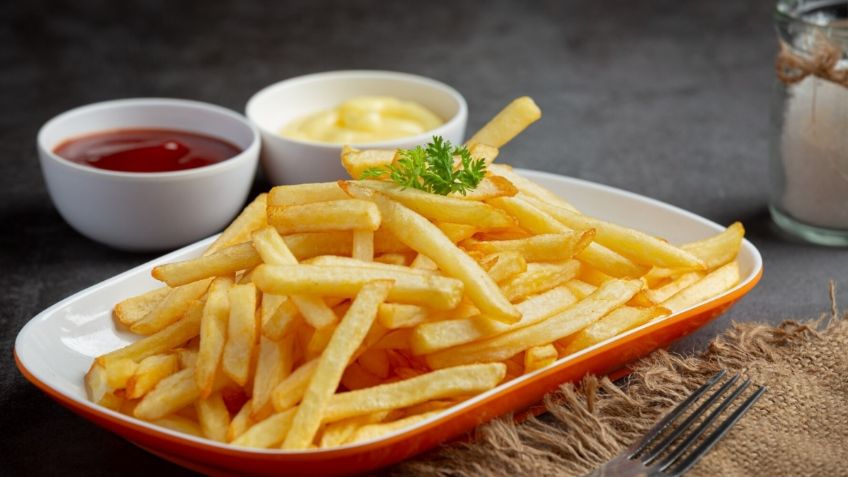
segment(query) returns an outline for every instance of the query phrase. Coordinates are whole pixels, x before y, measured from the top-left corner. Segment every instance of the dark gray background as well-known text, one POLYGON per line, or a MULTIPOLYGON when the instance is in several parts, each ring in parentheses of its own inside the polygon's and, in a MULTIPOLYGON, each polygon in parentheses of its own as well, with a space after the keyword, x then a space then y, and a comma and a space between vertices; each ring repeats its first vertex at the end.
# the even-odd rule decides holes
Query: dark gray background
MULTIPOLYGON (((323 70, 361 68, 400 70, 433 77, 455 86, 469 100, 469 131, 474 131, 510 99, 525 94, 535 98, 545 117, 501 153, 513 164, 588 179, 654 197, 722 223, 742 220, 765 259, 765 275, 759 286, 731 311, 674 347, 685 351, 703 344, 735 320, 765 320, 775 323, 788 318, 815 315, 826 308, 826 281, 848 279, 848 253, 797 243, 783 238, 772 229, 766 210, 768 121, 776 43, 771 27, 771 1, 716 1, 378 2, 329 2, 105 1, 5 2, 0 9, 0 224, 0 357, 0 471, 6 475, 133 475, 182 472, 59 407, 26 382, 14 367, 11 350, 16 332, 36 313, 63 298, 154 257, 113 251, 83 238, 64 223, 48 200, 33 146, 38 126, 57 113, 90 102, 133 96, 182 97, 212 102, 240 111, 253 92, 280 79, 323 70)), ((260 178, 255 190, 268 188, 260 178)))

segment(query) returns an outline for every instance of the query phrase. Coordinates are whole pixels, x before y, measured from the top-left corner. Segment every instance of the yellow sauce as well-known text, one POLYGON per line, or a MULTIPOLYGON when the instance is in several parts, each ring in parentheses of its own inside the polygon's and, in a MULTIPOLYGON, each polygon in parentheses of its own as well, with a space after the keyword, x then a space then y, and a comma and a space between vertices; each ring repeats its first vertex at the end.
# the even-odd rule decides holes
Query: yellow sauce
POLYGON ((442 119, 432 112, 419 104, 390 97, 374 96, 352 98, 344 102, 334 109, 320 112, 295 120, 282 128, 281 135, 289 138, 339 144, 351 144, 373 142, 411 136, 432 130, 445 123, 442 119))

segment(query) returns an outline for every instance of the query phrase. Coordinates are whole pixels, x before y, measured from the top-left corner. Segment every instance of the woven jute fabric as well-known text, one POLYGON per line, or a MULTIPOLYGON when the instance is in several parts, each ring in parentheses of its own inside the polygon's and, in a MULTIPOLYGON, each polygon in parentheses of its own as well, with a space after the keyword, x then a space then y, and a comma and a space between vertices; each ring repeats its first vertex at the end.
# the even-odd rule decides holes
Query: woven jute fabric
POLYGON ((622 383, 613 383, 609 379, 588 376, 576 385, 565 384, 544 399, 548 414, 516 424, 509 415, 478 428, 475 440, 451 444, 388 471, 391 476, 581 476, 609 459, 636 440, 668 411, 720 369, 738 372, 769 389, 714 449, 686 475, 694 476, 848 476, 848 319, 848 314, 839 314, 831 287, 832 310, 817 319, 803 322, 786 322, 776 327, 749 323, 735 324, 711 343, 702 355, 689 357, 658 351, 634 364, 631 376, 622 383))

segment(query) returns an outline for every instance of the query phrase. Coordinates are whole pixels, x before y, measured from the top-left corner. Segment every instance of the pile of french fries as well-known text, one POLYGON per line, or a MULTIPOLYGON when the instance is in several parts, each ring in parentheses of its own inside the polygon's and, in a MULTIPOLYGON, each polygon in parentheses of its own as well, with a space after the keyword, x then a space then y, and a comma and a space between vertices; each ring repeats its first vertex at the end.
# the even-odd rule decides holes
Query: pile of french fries
POLYGON ((505 381, 547 367, 557 360, 633 328, 697 304, 734 286, 740 280, 736 258, 745 231, 738 222, 712 238, 679 246, 641 232, 584 215, 560 197, 513 172, 510 167, 493 163, 500 147, 541 116, 531 99, 522 97, 509 105, 467 143, 471 154, 488 163, 488 176, 468 195, 445 196, 399 187, 388 181, 357 179, 364 170, 396 161, 396 151, 343 150, 342 161, 353 180, 277 187, 253 200, 201 257, 155 267, 151 273, 166 286, 116 304, 113 317, 142 339, 97 358, 84 379, 91 401, 170 429, 243 447, 295 449, 327 448, 374 439, 410 426, 505 381))

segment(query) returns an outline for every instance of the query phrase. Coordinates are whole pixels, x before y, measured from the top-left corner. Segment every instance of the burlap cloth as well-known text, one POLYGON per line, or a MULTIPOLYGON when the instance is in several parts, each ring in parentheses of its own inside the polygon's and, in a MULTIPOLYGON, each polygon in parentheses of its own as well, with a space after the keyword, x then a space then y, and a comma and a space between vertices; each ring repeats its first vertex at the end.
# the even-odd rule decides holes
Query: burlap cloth
POLYGON ((701 356, 689 357, 658 351, 636 363, 623 389, 606 378, 586 377, 579 385, 565 384, 544 399, 549 414, 516 424, 508 415, 478 429, 475 441, 452 444, 387 471, 391 476, 561 476, 582 475, 606 461, 643 434, 665 413, 719 369, 744 373, 756 383, 768 386, 768 391, 719 444, 692 469, 691 476, 848 476, 848 313, 840 316, 831 286, 832 310, 813 321, 784 323, 777 327, 749 323, 737 324, 715 339, 701 356))

